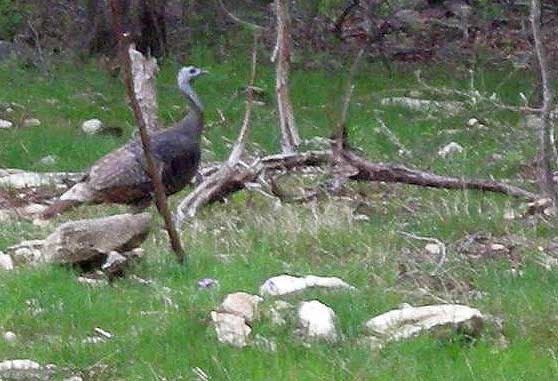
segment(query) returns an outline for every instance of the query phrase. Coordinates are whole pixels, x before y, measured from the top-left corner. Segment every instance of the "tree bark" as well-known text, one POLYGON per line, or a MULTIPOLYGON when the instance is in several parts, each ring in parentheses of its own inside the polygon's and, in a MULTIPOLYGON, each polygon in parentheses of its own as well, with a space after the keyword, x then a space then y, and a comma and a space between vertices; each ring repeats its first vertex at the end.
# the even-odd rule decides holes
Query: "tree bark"
POLYGON ((542 122, 539 131, 539 153, 540 157, 539 164, 539 181, 541 190, 551 197, 556 206, 558 199, 557 191, 553 180, 552 169, 553 146, 552 143, 553 129, 551 119, 551 113, 553 98, 550 82, 550 73, 547 60, 547 57, 541 34, 541 7, 540 0, 531 0, 531 10, 530 19, 535 46, 535 52, 538 60, 543 92, 542 122))
POLYGON ((288 7, 286 0, 275 0, 276 17, 277 21, 276 30, 277 37, 276 44, 272 60, 276 62, 276 92, 277 106, 279 117, 279 127, 281 134, 281 145, 283 153, 291 153, 295 151, 300 142, 298 131, 295 124, 294 116, 288 93, 288 83, 290 60, 290 44, 288 7))

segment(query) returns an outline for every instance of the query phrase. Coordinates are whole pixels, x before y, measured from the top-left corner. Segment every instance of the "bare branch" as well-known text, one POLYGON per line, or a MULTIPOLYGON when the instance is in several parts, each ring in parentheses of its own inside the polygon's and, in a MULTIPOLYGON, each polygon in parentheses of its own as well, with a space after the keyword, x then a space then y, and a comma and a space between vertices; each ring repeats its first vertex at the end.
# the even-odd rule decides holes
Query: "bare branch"
POLYGON ((139 131, 147 167, 147 172, 150 178, 154 188, 156 206, 165 223, 165 226, 168 233, 171 245, 179 263, 184 263, 185 255, 179 237, 175 228, 169 211, 166 197, 165 188, 162 182, 161 171, 158 167, 152 154, 151 141, 147 130, 153 130, 155 127, 146 125, 146 122, 153 123, 155 117, 144 117, 135 89, 134 79, 132 73, 132 56, 134 48, 127 40, 128 34, 123 32, 122 26, 121 11, 117 0, 110 0, 112 12, 112 20, 114 28, 118 33, 119 42, 119 46, 121 50, 122 76, 126 91, 139 131))
POLYGON ((156 97, 156 92, 154 80, 155 76, 158 71, 157 60, 153 57, 146 59, 141 53, 134 49, 130 49, 131 71, 134 82, 134 92, 136 95, 138 103, 142 111, 142 114, 145 119, 145 125, 150 129, 156 130, 160 129, 159 123, 157 118, 158 112, 158 107, 156 97))
POLYGON ((243 20, 228 10, 223 2, 223 0, 219 0, 219 3, 222 9, 231 19, 240 24, 256 32, 262 32, 267 30, 267 28, 265 28, 259 25, 243 20))
POLYGON ((288 8, 286 0, 275 0, 277 25, 276 30, 277 38, 272 60, 276 62, 276 91, 277 105, 279 117, 279 126, 281 134, 281 145, 283 153, 290 153, 295 151, 300 142, 300 138, 295 124, 293 111, 288 92, 288 83, 290 55, 290 42, 289 29, 288 8))

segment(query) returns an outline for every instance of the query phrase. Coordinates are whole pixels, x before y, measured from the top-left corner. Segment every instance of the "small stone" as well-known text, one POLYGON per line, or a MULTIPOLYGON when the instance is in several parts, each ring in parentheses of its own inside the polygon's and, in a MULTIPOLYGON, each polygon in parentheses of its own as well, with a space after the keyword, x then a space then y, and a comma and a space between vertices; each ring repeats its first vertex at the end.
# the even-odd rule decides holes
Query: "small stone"
POLYGON ((454 154, 461 153, 465 150, 462 146, 455 142, 450 142, 450 143, 443 147, 438 151, 438 155, 443 158, 447 158, 446 157, 454 154))
POLYGON ((23 126, 27 128, 28 127, 37 127, 41 125, 41 121, 35 118, 27 118, 29 119, 25 119, 23 123, 23 126))
POLYGON ((14 269, 14 266, 13 261, 11 256, 0 252, 0 270, 10 271, 14 269))
POLYGON ((476 118, 472 118, 467 121, 467 126, 469 127, 473 127, 479 124, 480 123, 478 119, 476 118))
POLYGON ((104 126, 102 122, 100 120, 96 119, 91 119, 82 123, 81 129, 85 134, 90 135, 94 135, 98 133, 102 130, 104 126))
POLYGON ((44 205, 40 204, 32 203, 22 208, 23 213, 26 214, 31 215, 35 215, 43 213, 48 207, 44 205))
POLYGON ((491 244, 490 247, 491 250, 494 251, 507 251, 507 249, 505 245, 499 244, 491 244))
POLYGON ((286 324, 286 316, 289 312, 294 306, 287 302, 282 300, 276 300, 272 305, 266 312, 265 314, 270 320, 272 325, 278 326, 282 326, 286 324))
POLYGON ((299 305, 298 314, 298 327, 297 332, 307 339, 321 339, 332 342, 336 341, 338 337, 335 325, 335 312, 329 307, 316 300, 313 300, 308 302, 303 302, 299 305))
POLYGON ((442 246, 436 243, 429 243, 425 245, 425 249, 429 254, 434 255, 440 255, 442 252, 442 246))
POLYGON ((54 155, 47 155, 39 160, 38 163, 41 165, 48 166, 52 166, 56 164, 58 160, 56 156, 54 155))
POLYGON ((210 315, 211 320, 214 324, 218 340, 222 343, 226 343, 238 347, 245 347, 248 343, 249 336, 251 332, 251 328, 248 326, 243 318, 239 316, 227 313, 221 313, 212 311, 210 315))
POLYGON ((17 337, 15 333, 11 331, 8 331, 4 333, 3 337, 4 339, 7 343, 12 344, 17 340, 17 337))
POLYGON ((0 119, 0 129, 9 129, 13 127, 13 123, 9 121, 0 119))
POLYGON ((13 113, 14 111, 14 109, 10 107, 9 107, 5 109, 5 112, 8 113, 13 113))
POLYGON ((506 210, 503 215, 504 220, 506 220, 510 221, 515 219, 516 217, 514 210, 506 210))
POLYGON ((83 378, 79 376, 70 376, 72 377, 64 378, 63 381, 83 381, 83 378))
POLYGON ((219 308, 219 312, 228 313, 242 317, 248 322, 252 322, 257 318, 258 312, 257 308, 259 303, 264 300, 261 297, 243 292, 238 292, 227 295, 219 308))
POLYGON ((44 240, 30 240, 28 241, 23 241, 18 244, 11 246, 6 249, 7 254, 11 256, 15 264, 27 264, 36 265, 41 261, 42 257, 42 250, 44 246, 44 240))

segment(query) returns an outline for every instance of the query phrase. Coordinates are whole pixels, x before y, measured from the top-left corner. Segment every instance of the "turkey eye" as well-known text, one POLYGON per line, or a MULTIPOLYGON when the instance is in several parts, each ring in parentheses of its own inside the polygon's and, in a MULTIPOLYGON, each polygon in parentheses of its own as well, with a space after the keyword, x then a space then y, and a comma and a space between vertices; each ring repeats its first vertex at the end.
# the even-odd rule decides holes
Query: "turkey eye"
POLYGON ((189 74, 194 74, 196 71, 197 70, 193 68, 192 69, 191 68, 189 72, 191 73, 189 74))

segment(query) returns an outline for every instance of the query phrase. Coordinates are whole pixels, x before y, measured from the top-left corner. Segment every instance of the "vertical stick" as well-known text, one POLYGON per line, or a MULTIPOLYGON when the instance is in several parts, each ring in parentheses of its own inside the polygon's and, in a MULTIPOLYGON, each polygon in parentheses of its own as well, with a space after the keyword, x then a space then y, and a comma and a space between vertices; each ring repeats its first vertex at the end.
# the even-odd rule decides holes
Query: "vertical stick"
MULTIPOLYGON (((113 26, 118 35, 121 54, 122 77, 134 116, 139 129, 142 145, 147 166, 147 171, 154 187, 155 199, 157 208, 164 221, 166 229, 168 233, 172 249, 175 253, 179 263, 184 263, 185 255, 180 240, 179 236, 174 226, 168 206, 164 187, 162 181, 160 168, 157 168, 152 152, 150 138, 148 134, 148 128, 135 92, 132 74, 130 54, 133 48, 127 41, 128 34, 122 32, 122 22, 120 19, 120 10, 118 0, 110 0, 112 11, 113 26)), ((153 120, 153 117, 146 120, 153 120)))
POLYGON ((275 0, 277 24, 276 28, 277 38, 275 49, 273 54, 272 61, 276 61, 276 94, 279 117, 279 126, 281 134, 281 145, 283 153, 292 153, 300 143, 299 135, 295 124, 293 112, 288 93, 288 82, 290 53, 288 9, 286 0, 275 0))
POLYGON ((552 144, 552 136, 551 111, 553 97, 550 85, 548 62, 544 46, 542 40, 540 24, 541 24, 541 9, 540 0, 531 0, 531 10, 530 19, 535 46, 535 52, 538 59, 543 91, 542 123, 539 132, 539 150, 540 154, 539 179, 540 185, 543 191, 553 199, 555 206, 558 198, 552 174, 552 157, 553 153, 552 144))

